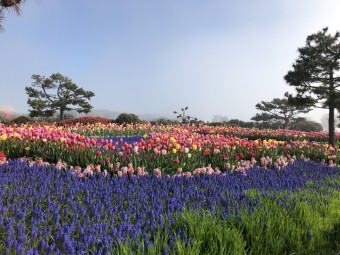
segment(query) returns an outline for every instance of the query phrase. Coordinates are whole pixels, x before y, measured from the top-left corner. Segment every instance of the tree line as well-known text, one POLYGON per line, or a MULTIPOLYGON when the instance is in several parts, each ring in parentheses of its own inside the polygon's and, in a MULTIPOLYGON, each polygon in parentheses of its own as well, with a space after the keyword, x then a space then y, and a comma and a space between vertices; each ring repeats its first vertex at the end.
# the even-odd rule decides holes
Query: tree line
MULTIPOLYGON (((292 67, 284 77, 288 85, 295 88, 296 95, 285 93, 284 98, 275 98, 269 102, 262 101, 254 106, 262 113, 258 113, 251 119, 256 122, 256 127, 276 127, 284 129, 297 127, 304 120, 298 115, 301 113, 306 113, 316 108, 329 109, 329 144, 335 144, 334 124, 335 110, 340 110, 340 50, 339 31, 332 35, 328 32, 328 27, 319 32, 311 35, 307 37, 305 46, 298 49, 299 55, 292 67)), ((30 110, 30 116, 51 116, 58 110, 61 121, 66 111, 75 110, 79 112, 89 113, 92 107, 88 102, 95 94, 78 87, 72 80, 57 73, 47 78, 39 75, 32 75, 33 82, 31 87, 26 87, 26 92, 29 98, 27 102, 31 108, 30 110), (48 91, 54 91, 52 94, 48 91)))

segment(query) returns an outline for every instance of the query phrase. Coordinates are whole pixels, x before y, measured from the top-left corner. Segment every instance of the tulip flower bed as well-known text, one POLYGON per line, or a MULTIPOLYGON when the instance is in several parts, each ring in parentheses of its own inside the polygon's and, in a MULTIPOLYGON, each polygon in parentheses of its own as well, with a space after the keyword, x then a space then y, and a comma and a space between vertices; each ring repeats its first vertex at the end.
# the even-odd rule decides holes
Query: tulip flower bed
MULTIPOLYGON (((104 137, 127 136, 141 136, 147 133, 153 132, 156 133, 164 133, 181 132, 185 129, 185 132, 191 132, 206 135, 210 134, 230 136, 235 136, 241 138, 246 138, 250 140, 255 140, 259 139, 263 140, 273 139, 283 141, 297 140, 301 141, 305 140, 309 141, 328 142, 328 132, 308 132, 292 130, 274 130, 266 129, 262 130, 250 128, 246 128, 222 126, 215 126, 215 127, 204 125, 195 126, 195 125, 180 126, 176 125, 160 125, 138 124, 116 125, 118 124, 102 124, 98 123, 90 125, 78 124, 73 126, 71 125, 67 126, 69 130, 83 135, 95 137, 104 137)), ((340 141, 340 133, 336 133, 335 137, 337 141, 340 141)))
POLYGON ((338 168, 300 159, 287 166, 284 170, 259 168, 252 168, 243 173, 237 172, 228 172, 224 174, 201 174, 197 176, 159 176, 152 174, 143 176, 125 175, 120 178, 95 172, 91 177, 81 178, 74 172, 51 165, 30 164, 27 160, 17 159, 8 161, 0 165, 0 254, 7 254, 295 254, 337 254, 340 250, 340 172, 338 168))
POLYGON ((152 172, 157 169, 166 174, 174 175, 178 171, 187 172, 193 174, 199 172, 204 168, 210 167, 216 173, 234 170, 243 171, 254 166, 284 168, 297 158, 308 158, 315 162, 319 162, 337 166, 340 152, 337 146, 332 147, 325 143, 317 142, 311 139, 324 138, 323 133, 305 133, 294 131, 276 131, 271 132, 273 138, 252 140, 247 138, 241 138, 248 132, 250 136, 260 133, 264 136, 264 131, 235 128, 199 126, 168 126, 140 124, 141 125, 91 124, 90 125, 46 126, 33 125, 13 126, 0 126, 0 149, 10 158, 30 157, 34 159, 40 158, 46 161, 54 163, 61 161, 71 166, 76 166, 84 169, 91 164, 101 171, 105 170, 112 175, 118 175, 117 163, 121 167, 131 167, 135 170, 141 168, 148 172, 152 172), (298 135, 304 139, 291 140, 287 139, 298 135), (278 140, 274 137, 285 137, 287 140, 278 140))

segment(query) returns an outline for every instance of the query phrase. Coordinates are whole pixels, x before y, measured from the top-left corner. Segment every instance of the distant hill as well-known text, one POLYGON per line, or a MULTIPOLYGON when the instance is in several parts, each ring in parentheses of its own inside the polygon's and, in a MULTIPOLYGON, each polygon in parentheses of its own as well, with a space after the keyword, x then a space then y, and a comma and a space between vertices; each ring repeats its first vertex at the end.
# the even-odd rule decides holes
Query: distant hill
MULTIPOLYGON (((75 111, 70 112, 73 116, 75 118, 83 116, 96 116, 114 120, 123 112, 119 112, 105 109, 93 109, 90 113, 86 114, 82 113, 81 114, 75 111)), ((159 120, 157 119, 163 118, 173 120, 175 119, 174 116, 159 115, 151 114, 138 114, 131 112, 125 112, 128 113, 132 113, 138 116, 141 120, 150 121, 159 120)), ((28 116, 28 114, 16 113, 14 117, 23 116, 28 116)))
MULTIPOLYGON (((104 109, 94 109, 89 113, 86 115, 89 116, 95 116, 102 117, 110 119, 115 119, 123 112, 118 112, 110 110, 104 109)), ((171 119, 175 119, 172 117, 162 115, 148 114, 138 114, 131 112, 125 112, 128 113, 132 113, 136 115, 142 120, 148 121, 152 121, 156 120, 160 118, 171 119)), ((84 116, 86 116, 85 114, 80 114, 76 112, 74 114, 75 117, 84 116)))
MULTIPOLYGON (((113 111, 104 109, 92 109, 90 113, 87 114, 87 116, 96 116, 111 119, 116 119, 120 114, 120 112, 113 111)), ((85 116, 85 114, 81 114, 75 113, 79 116, 85 116)))

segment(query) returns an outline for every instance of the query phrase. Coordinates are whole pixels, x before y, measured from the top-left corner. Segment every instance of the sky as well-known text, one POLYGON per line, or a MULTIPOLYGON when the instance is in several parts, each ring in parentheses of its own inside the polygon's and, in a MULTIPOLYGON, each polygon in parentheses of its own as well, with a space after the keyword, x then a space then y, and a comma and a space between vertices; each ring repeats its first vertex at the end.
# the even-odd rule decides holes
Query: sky
MULTIPOLYGON (((21 5, 22 12, 19 17, 12 12, 5 13, 6 17, 2 24, 5 29, 0 35, 0 105, 11 105, 17 113, 28 113, 27 95, 24 87, 31 86, 33 74, 49 77, 52 73, 59 73, 69 78, 80 87, 96 93, 89 103, 96 109, 104 109, 120 112, 139 114, 150 114, 175 118, 173 111, 188 106, 187 114, 204 121, 212 121, 214 115, 247 121, 260 112, 254 107, 257 103, 283 97, 285 92, 294 92, 293 88, 288 86, 283 78, 298 56, 297 48, 305 46, 307 36, 318 32, 326 26, 332 34, 340 30, 340 0, 242 0, 238 1, 224 0, 147 0, 140 1, 126 0, 103 0, 99 1, 70 0, 30 0, 21 5)), ((318 110, 304 116, 317 121, 327 112, 318 110)))

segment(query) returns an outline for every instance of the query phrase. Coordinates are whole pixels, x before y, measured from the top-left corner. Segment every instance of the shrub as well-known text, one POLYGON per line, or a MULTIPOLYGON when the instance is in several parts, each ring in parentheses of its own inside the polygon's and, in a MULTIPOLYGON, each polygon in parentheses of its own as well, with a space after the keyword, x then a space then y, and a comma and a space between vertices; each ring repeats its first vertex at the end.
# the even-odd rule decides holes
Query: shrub
POLYGON ((31 123, 32 121, 32 119, 26 116, 20 116, 16 118, 12 120, 11 119, 11 123, 18 124, 18 125, 22 124, 31 123))
POLYGON ((181 123, 177 120, 173 120, 165 118, 161 118, 151 121, 151 124, 158 124, 169 125, 173 124, 174 125, 179 124, 181 123))
POLYGON ((9 120, 5 118, 0 118, 0 123, 1 123, 5 125, 10 125, 11 124, 11 120, 9 120))
POLYGON ((140 123, 141 121, 137 115, 133 114, 131 114, 123 113, 119 115, 115 121, 115 122, 119 124, 128 123, 126 124, 135 123, 140 123))
POLYGON ((319 132, 323 130, 323 129, 320 123, 313 121, 304 120, 291 124, 293 125, 290 125, 289 129, 294 130, 306 131, 311 132, 319 132))
POLYGON ((215 127, 219 126, 230 126, 232 125, 226 122, 211 122, 206 125, 215 127))

